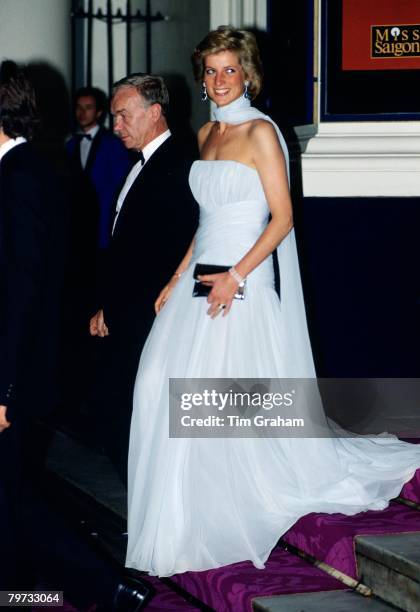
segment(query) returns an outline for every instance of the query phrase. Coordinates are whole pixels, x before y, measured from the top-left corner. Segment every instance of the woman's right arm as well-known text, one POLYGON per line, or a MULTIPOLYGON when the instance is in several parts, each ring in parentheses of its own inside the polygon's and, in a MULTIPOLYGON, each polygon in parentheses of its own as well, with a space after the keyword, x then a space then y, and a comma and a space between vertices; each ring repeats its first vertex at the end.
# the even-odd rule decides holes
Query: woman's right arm
POLYGON ((155 313, 158 314, 168 300, 171 294, 173 289, 181 276, 187 269, 191 260, 192 255, 195 242, 195 237, 194 237, 186 253, 167 285, 163 288, 154 304, 155 309, 155 313))

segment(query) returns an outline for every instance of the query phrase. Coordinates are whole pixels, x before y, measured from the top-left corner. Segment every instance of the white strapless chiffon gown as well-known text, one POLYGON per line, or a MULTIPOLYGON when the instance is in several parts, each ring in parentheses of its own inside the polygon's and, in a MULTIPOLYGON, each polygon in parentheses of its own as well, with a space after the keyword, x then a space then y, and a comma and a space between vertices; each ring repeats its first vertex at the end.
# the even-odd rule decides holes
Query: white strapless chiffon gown
POLYGON ((173 439, 168 435, 168 378, 314 378, 315 373, 301 294, 300 279, 293 230, 279 248, 282 300, 274 290, 272 258, 268 258, 248 276, 245 301, 235 300, 229 315, 212 320, 206 313, 208 305, 204 298, 193 298, 193 270, 196 262, 231 265, 239 261, 255 242, 267 223, 269 211, 258 175, 254 169, 235 161, 198 161, 193 164, 190 177, 191 188, 200 206, 200 222, 191 264, 177 284, 168 302, 156 319, 142 353, 136 383, 130 441, 128 483, 128 545, 126 565, 161 577, 192 570, 204 570, 248 559, 261 569, 278 540, 300 517, 311 512, 321 512, 353 514, 368 509, 383 509, 420 466, 420 448, 391 438, 359 438, 173 439))

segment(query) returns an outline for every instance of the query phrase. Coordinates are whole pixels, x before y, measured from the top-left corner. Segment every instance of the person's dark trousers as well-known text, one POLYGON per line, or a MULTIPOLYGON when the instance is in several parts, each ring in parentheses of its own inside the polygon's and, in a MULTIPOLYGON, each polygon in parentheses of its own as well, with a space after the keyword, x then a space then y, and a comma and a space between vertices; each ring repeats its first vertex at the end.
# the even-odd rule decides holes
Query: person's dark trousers
POLYGON ((19 511, 19 499, 22 477, 22 443, 23 429, 20 423, 15 420, 11 427, 0 433, 0 524, 2 528, 0 562, 0 591, 20 587, 19 573, 20 567, 19 561, 22 551, 19 551, 19 523, 18 519, 19 511))
MULTIPOLYGON (((34 556, 34 548, 38 532, 38 525, 28 519, 27 505, 28 501, 27 489, 29 484, 34 487, 45 463, 45 454, 49 443, 50 435, 49 431, 40 430, 32 419, 26 418, 19 419, 16 415, 24 413, 20 404, 13 414, 11 426, 0 434, 0 524, 2 528, 0 543, 0 590, 14 589, 31 590, 35 589, 36 567, 36 560, 34 556)), ((37 414, 41 413, 38 406, 37 414)))
POLYGON ((133 405, 133 396, 136 377, 142 346, 141 342, 134 342, 129 345, 120 342, 117 336, 112 337, 112 330, 109 337, 96 339, 100 354, 97 364, 97 371, 91 393, 91 402, 94 407, 96 421, 98 425, 100 439, 107 455, 116 469, 123 484, 127 488, 127 468, 130 428, 133 405))

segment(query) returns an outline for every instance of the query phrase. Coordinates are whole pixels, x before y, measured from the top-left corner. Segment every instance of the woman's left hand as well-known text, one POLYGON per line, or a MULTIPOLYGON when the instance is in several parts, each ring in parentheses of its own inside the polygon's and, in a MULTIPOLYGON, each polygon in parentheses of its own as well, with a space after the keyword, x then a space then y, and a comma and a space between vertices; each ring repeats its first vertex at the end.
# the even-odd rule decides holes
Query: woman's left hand
POLYGON ((222 312, 225 317, 231 309, 233 299, 238 287, 238 282, 227 272, 208 275, 201 275, 196 278, 206 286, 211 286, 212 288, 207 300, 210 305, 207 314, 214 318, 222 312))

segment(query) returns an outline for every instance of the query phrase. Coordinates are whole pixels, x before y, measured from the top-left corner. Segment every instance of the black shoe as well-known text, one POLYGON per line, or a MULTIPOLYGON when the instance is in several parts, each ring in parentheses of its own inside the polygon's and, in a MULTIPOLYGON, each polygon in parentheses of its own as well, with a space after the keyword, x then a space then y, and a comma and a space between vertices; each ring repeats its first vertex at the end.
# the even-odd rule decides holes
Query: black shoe
POLYGON ((125 575, 118 587, 113 602, 113 612, 138 612, 145 608, 155 594, 154 588, 146 581, 132 575, 125 575))

